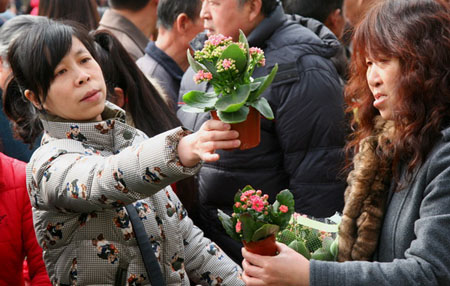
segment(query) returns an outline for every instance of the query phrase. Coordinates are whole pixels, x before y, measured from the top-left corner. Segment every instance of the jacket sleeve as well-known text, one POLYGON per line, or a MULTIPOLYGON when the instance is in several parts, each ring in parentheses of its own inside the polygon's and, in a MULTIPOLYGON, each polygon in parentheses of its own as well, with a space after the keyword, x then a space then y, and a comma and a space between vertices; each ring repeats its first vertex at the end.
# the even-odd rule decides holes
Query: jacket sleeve
POLYGON ((187 133, 181 128, 176 128, 146 140, 138 144, 123 149, 118 154, 106 156, 86 154, 83 145, 75 140, 62 139, 53 141, 41 147, 36 151, 27 167, 27 184, 32 205, 38 209, 55 209, 60 211, 79 212, 87 212, 124 205, 152 195, 173 182, 196 173, 200 167, 201 163, 192 168, 185 168, 179 161, 177 151, 178 141, 187 133))
MULTIPOLYGON (((270 97, 272 101, 276 102, 275 121, 277 135, 284 155, 284 170, 289 174, 289 189, 293 192, 296 202, 296 211, 317 217, 323 217, 330 216, 343 207, 343 194, 345 185, 337 176, 343 162, 342 151, 345 136, 343 90, 337 78, 326 65, 323 58, 316 56, 306 56, 298 61, 304 61, 297 65, 296 70, 285 72, 293 72, 292 82, 273 82, 270 97)), ((281 76, 284 72, 279 72, 281 76)))
POLYGON ((199 283, 203 285, 216 285, 211 282, 215 280, 222 283, 222 285, 228 285, 232 286, 239 285, 245 285, 241 278, 242 272, 242 268, 238 265, 230 258, 213 242, 204 236, 203 231, 193 224, 192 220, 187 216, 180 221, 180 229, 184 241, 186 241, 185 246, 186 263, 185 264, 186 270, 190 279, 196 283, 199 283))
MULTIPOLYGON (((372 285, 376 286, 389 285, 450 285, 450 253, 448 245, 450 218, 450 164, 449 147, 445 153, 441 153, 433 157, 431 167, 425 171, 427 177, 426 181, 415 184, 424 190, 418 195, 423 199, 419 202, 420 206, 417 220, 409 222, 407 217, 400 215, 399 221, 406 221, 413 224, 414 236, 402 259, 395 259, 391 262, 357 262, 333 263, 311 260, 310 273, 310 285, 372 285)), ((396 239, 402 239, 400 232, 396 239)))

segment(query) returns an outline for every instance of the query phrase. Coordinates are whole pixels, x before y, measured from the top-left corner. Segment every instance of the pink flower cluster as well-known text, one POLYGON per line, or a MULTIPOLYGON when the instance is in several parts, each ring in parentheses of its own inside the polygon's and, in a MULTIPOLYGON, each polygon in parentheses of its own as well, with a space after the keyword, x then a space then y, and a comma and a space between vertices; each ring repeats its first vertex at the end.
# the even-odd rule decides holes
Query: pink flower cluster
POLYGON ((235 205, 236 208, 240 208, 243 210, 247 210, 245 209, 250 208, 258 212, 262 212, 266 215, 268 214, 267 207, 269 203, 268 202, 268 195, 266 194, 262 195, 262 191, 260 190, 257 191, 253 190, 248 190, 250 191, 246 191, 241 195, 240 200, 242 202, 236 202, 235 205))
POLYGON ((212 74, 210 72, 206 72, 203 70, 199 70, 194 76, 193 78, 196 84, 198 84, 204 81, 208 81, 212 79, 212 74))
POLYGON ((225 37, 224 35, 220 34, 215 34, 217 35, 213 35, 209 36, 209 37, 207 41, 205 41, 205 45, 210 45, 217 46, 223 43, 224 42, 228 41, 232 41, 232 38, 230 37, 225 37))

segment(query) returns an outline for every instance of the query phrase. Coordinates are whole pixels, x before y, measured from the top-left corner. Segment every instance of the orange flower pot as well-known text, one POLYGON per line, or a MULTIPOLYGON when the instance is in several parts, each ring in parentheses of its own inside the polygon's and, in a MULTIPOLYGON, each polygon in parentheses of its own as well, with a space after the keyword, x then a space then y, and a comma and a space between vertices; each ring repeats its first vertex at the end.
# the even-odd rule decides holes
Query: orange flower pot
MULTIPOLYGON (((248 115, 246 121, 238 123, 231 124, 231 129, 239 132, 239 139, 241 142, 239 149, 242 150, 253 148, 259 145, 260 141, 260 114, 257 110, 250 106, 250 110, 248 115)), ((215 110, 211 112, 212 117, 217 120, 220 120, 217 115, 215 110)))
POLYGON ((277 246, 275 242, 275 235, 272 235, 262 240, 254 242, 247 242, 243 239, 243 244, 246 250, 253 253, 265 256, 275 256, 277 253, 277 246))

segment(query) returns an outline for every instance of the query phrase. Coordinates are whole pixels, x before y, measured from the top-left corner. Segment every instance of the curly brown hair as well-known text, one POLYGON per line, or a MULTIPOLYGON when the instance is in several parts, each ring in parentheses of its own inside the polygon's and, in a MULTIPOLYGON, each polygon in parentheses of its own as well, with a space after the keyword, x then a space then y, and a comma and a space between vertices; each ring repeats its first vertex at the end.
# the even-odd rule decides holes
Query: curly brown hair
POLYGON ((366 57, 378 60, 385 58, 394 58, 399 59, 401 72, 398 78, 399 93, 397 97, 396 109, 393 120, 396 132, 390 143, 389 147, 393 153, 393 170, 397 169, 399 162, 407 163, 407 172, 410 176, 415 169, 421 165, 435 143, 441 136, 441 130, 450 125, 450 8, 448 2, 441 0, 388 0, 381 3, 368 12, 365 18, 356 28, 353 40, 353 51, 351 67, 351 77, 345 91, 345 99, 348 105, 347 112, 353 113, 351 124, 354 131, 351 135, 346 147, 347 159, 358 152, 358 146, 362 139, 372 134, 374 129, 374 118, 380 114, 373 106, 374 99, 367 82, 366 75, 367 68, 366 57))

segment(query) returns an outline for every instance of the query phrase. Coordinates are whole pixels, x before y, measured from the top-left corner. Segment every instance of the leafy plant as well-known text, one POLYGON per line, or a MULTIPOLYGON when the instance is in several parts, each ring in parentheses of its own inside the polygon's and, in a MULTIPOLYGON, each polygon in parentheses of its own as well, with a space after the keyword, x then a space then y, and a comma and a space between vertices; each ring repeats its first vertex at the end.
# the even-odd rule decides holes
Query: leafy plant
POLYGON ((287 228, 277 234, 277 241, 284 243, 308 259, 322 260, 329 261, 333 261, 337 259, 338 247, 338 236, 335 234, 337 230, 337 225, 329 225, 328 229, 335 228, 335 230, 331 231, 319 230, 319 228, 328 228, 326 227, 319 227, 324 224, 304 217, 294 212, 287 228), (313 222, 309 224, 317 227, 315 228, 301 223, 305 222, 313 222))
POLYGON ((243 190, 239 190, 235 195, 232 216, 227 215, 222 211, 218 209, 218 216, 228 235, 237 240, 244 240, 247 242, 258 241, 263 239, 284 229, 289 223, 291 216, 294 211, 294 201, 292 193, 288 190, 284 190, 277 194, 276 199, 273 205, 269 205, 267 193, 263 195, 261 190, 256 190, 248 184, 243 190))
POLYGON ((249 107, 253 107, 266 118, 272 120, 274 116, 271 108, 267 100, 260 96, 272 82, 278 69, 276 64, 267 76, 252 79, 253 70, 258 66, 265 66, 265 61, 264 52, 258 48, 250 47, 244 33, 240 31, 239 42, 236 43, 232 41, 231 37, 226 37, 220 34, 216 35, 211 35, 205 43, 204 48, 200 51, 196 51, 193 58, 188 50, 187 55, 190 65, 196 73, 194 80, 196 83, 209 82, 215 91, 211 92, 191 91, 183 95, 183 100, 186 104, 182 106, 182 110, 189 112, 205 112, 216 110, 220 120, 227 123, 237 123, 245 121, 249 112, 249 107))

